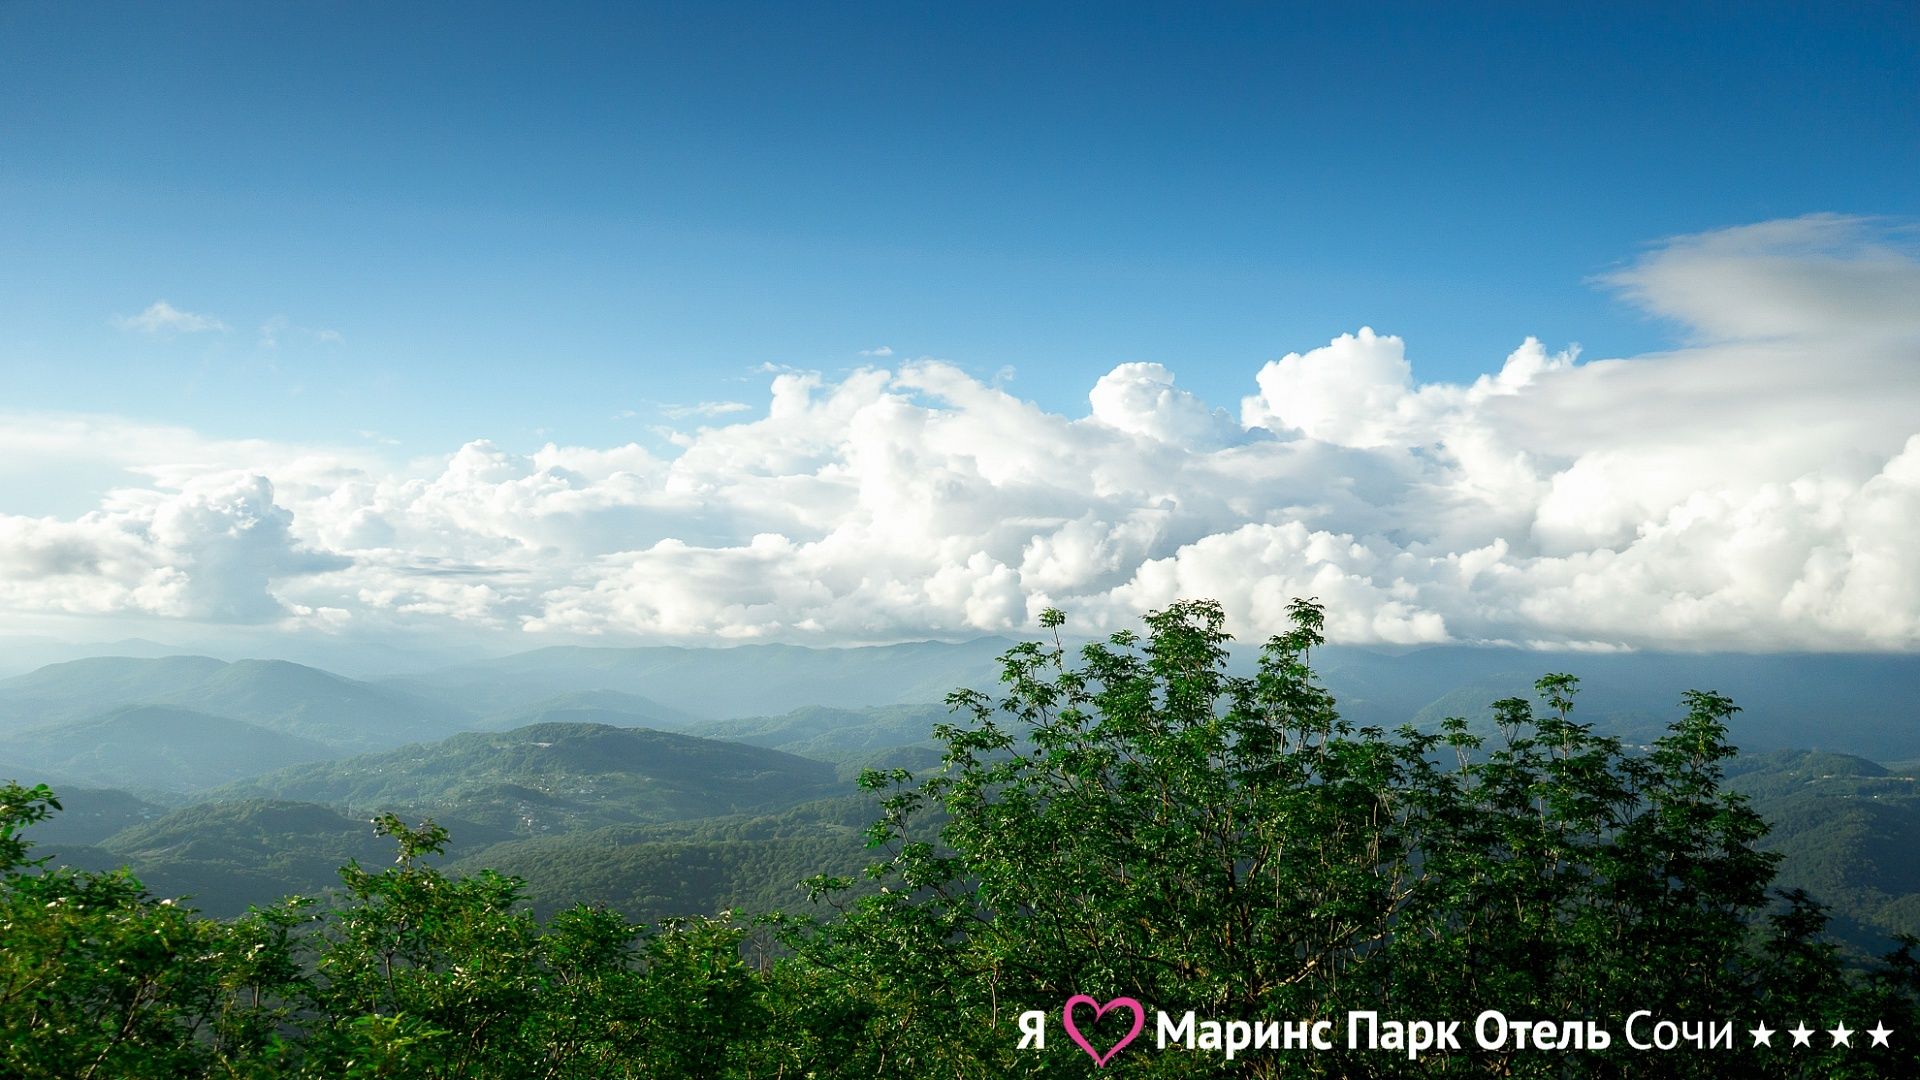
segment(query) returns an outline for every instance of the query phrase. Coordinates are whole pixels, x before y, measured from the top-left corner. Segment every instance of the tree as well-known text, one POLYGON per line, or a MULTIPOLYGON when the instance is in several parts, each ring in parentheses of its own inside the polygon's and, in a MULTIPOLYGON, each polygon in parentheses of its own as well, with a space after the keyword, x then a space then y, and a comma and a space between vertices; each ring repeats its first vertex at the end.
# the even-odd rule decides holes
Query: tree
POLYGON ((266 1053, 266 1035, 239 1017, 233 993, 238 976, 232 944, 250 935, 253 925, 231 927, 198 917, 183 907, 153 898, 125 871, 97 874, 47 868, 45 859, 31 858, 21 830, 59 809, 59 802, 44 785, 30 788, 11 782, 0 786, 0 1076, 94 1078, 158 1078, 205 1074, 220 1057, 232 1054, 255 1057, 266 1053))
MULTIPOLYGON (((871 871, 880 889, 799 942, 809 959, 871 989, 869 1028, 892 1033, 885 1055, 922 1074, 1081 1075, 1088 1063, 1066 1039, 1050 1039, 1046 1055, 1015 1053, 1014 1016, 1086 993, 1101 1002, 1122 995, 1172 1011, 1251 1021, 1337 1021, 1354 1009, 1407 1018, 1471 1018, 1491 1006, 1516 1019, 1593 1020, 1615 1029, 1634 1009, 1681 1019, 1738 1019, 1757 1001, 1748 927, 1764 904, 1775 858, 1754 848, 1765 823, 1718 784, 1733 703, 1711 692, 1686 695, 1686 715, 1643 754, 1572 719, 1577 679, 1554 673, 1537 683, 1545 711, 1520 698, 1495 703, 1496 731, 1480 733, 1454 718, 1435 733, 1350 726, 1309 668, 1324 622, 1317 603, 1295 601, 1291 630, 1267 643, 1252 675, 1230 675, 1223 610, 1213 602, 1184 602, 1147 616, 1144 638, 1125 631, 1084 647, 1074 665, 1061 642, 1020 644, 1005 656, 1002 697, 961 691, 949 700, 967 721, 943 729, 946 769, 919 782, 902 772, 865 778, 889 794, 875 834, 890 856, 871 871)), ((1509 1049, 1408 1061, 1380 1053, 1267 1054, 1243 1061, 1245 1075, 1463 1073, 1560 1076, 1567 1060, 1557 1053, 1509 1049)), ((1135 1075, 1186 1075, 1217 1070, 1219 1057, 1165 1053, 1132 1058, 1135 1075)), ((1645 1070, 1623 1045, 1579 1058, 1584 1075, 1645 1070)), ((1726 1060, 1661 1063, 1669 1072, 1719 1076, 1726 1060)), ((829 894, 852 882, 819 881, 829 894)))

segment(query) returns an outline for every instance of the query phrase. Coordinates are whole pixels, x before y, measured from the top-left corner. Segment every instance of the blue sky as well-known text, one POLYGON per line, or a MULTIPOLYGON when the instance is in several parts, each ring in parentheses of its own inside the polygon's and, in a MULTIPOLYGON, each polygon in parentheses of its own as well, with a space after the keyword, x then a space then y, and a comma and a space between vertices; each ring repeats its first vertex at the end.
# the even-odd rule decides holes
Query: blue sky
POLYGON ((1286 590, 1317 591, 1351 605, 1343 639, 1773 648, 1831 639, 1859 648, 1920 648, 1920 564, 1880 549, 1920 463, 1919 270, 1920 18, 1911 4, 1468 5, 492 5, 12 3, 0 12, 0 629, 76 635, 239 624, 325 634, 474 633, 844 641, 1008 630, 1040 604, 1076 600, 1097 623, 1195 592, 1220 596, 1246 628, 1266 627, 1286 590))
POLYGON ((1232 406, 1261 362, 1367 325, 1406 337, 1420 378, 1457 378, 1492 369, 1525 334, 1611 357, 1657 348, 1672 335, 1590 282, 1661 237, 1816 211, 1907 213, 1920 169, 1920 24, 1909 5, 1214 5, 666 5, 525 8, 478 5, 20 5, 0 9, 0 99, 3 109, 0 395, 18 407, 102 411, 192 424, 211 433, 337 439, 372 430, 425 453, 483 434, 512 445, 641 437, 654 404, 763 398, 762 363, 839 370, 878 345, 989 375, 1010 365, 1023 396, 1069 411, 1115 362, 1160 361, 1208 400, 1232 406), (225 321, 232 333, 132 339, 109 321, 160 300, 225 321), (275 316, 341 337, 325 343, 295 332, 262 350, 256 328, 275 316))

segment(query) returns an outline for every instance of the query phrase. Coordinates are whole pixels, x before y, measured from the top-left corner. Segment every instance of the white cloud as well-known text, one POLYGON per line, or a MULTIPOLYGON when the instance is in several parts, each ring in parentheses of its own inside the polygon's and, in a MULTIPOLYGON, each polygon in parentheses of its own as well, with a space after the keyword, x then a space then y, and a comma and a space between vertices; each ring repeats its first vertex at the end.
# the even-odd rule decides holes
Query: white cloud
POLYGON ((1242 416, 1245 427, 1264 427, 1279 431, 1298 431, 1310 438, 1351 446, 1374 446, 1391 442, 1412 418, 1407 413, 1412 400, 1412 370, 1404 354, 1404 344, 1399 337, 1377 335, 1370 327, 1362 327, 1357 335, 1343 335, 1326 346, 1268 363, 1255 377, 1260 393, 1243 401, 1242 416))
POLYGON ((894 350, 889 346, 885 345, 881 345, 873 348, 860 350, 859 355, 872 358, 887 358, 894 355, 894 350))
POLYGON ((133 490, 112 493, 103 507, 74 521, 0 515, 0 604, 23 609, 72 613, 133 612, 213 622, 262 622, 294 614, 268 587, 274 580, 349 566, 343 557, 309 551, 291 537, 292 513, 274 503, 274 486, 263 476, 197 477, 175 493, 133 490))
POLYGON ((222 321, 212 316, 183 311, 163 299, 155 302, 139 314, 132 316, 114 316, 113 325, 123 330, 151 335, 175 333, 225 332, 230 328, 222 321))
POLYGON ((1208 449, 1238 440, 1241 432, 1224 411, 1214 410, 1192 394, 1174 387, 1174 374, 1157 363, 1124 363, 1100 378, 1089 394, 1092 419, 1111 428, 1165 442, 1208 449))
MULTIPOLYGON (((827 377, 773 370, 763 416, 672 435, 675 452, 549 445, 527 455, 477 440, 438 460, 406 465, 268 444, 198 442, 180 431, 98 436, 98 421, 0 426, 0 448, 102 454, 148 478, 78 516, 0 517, 0 607, 10 611, 154 612, 199 619, 308 618, 373 628, 467 625, 566 635, 843 641, 1013 630, 1050 603, 1067 609, 1081 629, 1117 625, 1179 597, 1219 597, 1243 634, 1279 630, 1292 596, 1320 596, 1337 639, 1358 642, 1499 641, 1577 647, 1920 649, 1920 388, 1920 326, 1909 301, 1920 262, 1869 223, 1818 217, 1685 238, 1656 249, 1609 280, 1653 313, 1687 320, 1695 343, 1671 353, 1585 362, 1528 337, 1491 373, 1469 384, 1420 383, 1408 343, 1365 329, 1263 366, 1238 420, 1177 387, 1166 366, 1122 363, 1093 385, 1086 417, 1055 414, 943 363, 924 361, 827 377)), ((687 408, 686 416, 758 411, 726 401, 687 408)))
POLYGON ((1632 266, 1600 278, 1652 312, 1683 322, 1702 340, 1750 340, 1769 337, 1912 335, 1920 330, 1920 265, 1896 243, 1904 230, 1893 230, 1885 240, 1875 236, 1876 221, 1821 213, 1677 238, 1632 266))
POLYGON ((745 403, 734 401, 705 401, 690 405, 667 405, 661 407, 662 413, 671 419, 681 419, 689 417, 697 417, 710 418, 750 411, 752 407, 745 403))

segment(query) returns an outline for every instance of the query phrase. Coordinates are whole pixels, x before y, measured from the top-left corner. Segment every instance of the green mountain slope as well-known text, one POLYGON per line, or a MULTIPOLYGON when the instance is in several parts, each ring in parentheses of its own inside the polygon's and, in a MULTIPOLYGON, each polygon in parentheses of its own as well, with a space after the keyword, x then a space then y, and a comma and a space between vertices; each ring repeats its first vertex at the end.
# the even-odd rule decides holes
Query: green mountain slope
MULTIPOLYGON (((392 842, 376 836, 367 819, 324 806, 286 801, 251 799, 193 805, 151 818, 89 842, 78 836, 63 840, 56 830, 35 828, 36 839, 46 845, 35 854, 53 854, 59 864, 98 870, 126 865, 156 895, 188 898, 191 905, 218 917, 240 914, 250 905, 267 905, 288 894, 320 894, 339 886, 339 869, 353 859, 375 869, 391 861, 392 842)), ((442 820, 452 833, 449 858, 508 839, 512 834, 474 822, 449 817, 442 820)))
POLYGON ((364 809, 396 807, 448 813, 529 835, 617 824, 669 821, 781 808, 831 792, 836 782, 831 765, 761 748, 658 731, 593 724, 544 723, 501 733, 466 733, 433 743, 270 774, 217 793, 225 797, 272 797, 364 809))
POLYGON ((351 818, 329 807, 287 802, 250 800, 187 807, 105 838, 89 851, 62 852, 63 860, 84 866, 106 852, 128 867, 156 895, 189 898, 190 904, 213 915, 235 915, 252 905, 266 905, 289 893, 318 894, 339 885, 338 868, 355 859, 373 868, 391 860, 391 844, 376 836, 366 820, 351 818))
POLYGON ((514 840, 473 851, 454 863, 454 869, 470 871, 489 867, 523 878, 536 911, 547 914, 577 903, 605 903, 639 919, 714 913, 726 908, 756 913, 802 908, 806 899, 799 883, 815 874, 856 875, 875 855, 867 849, 863 830, 879 812, 871 796, 853 795, 815 801, 773 815, 735 816, 674 825, 617 826, 570 834, 514 840))
POLYGON ((35 842, 67 847, 96 844, 118 831, 166 816, 168 808, 118 789, 66 785, 58 789, 62 810, 51 818, 34 826, 32 837, 35 842))
POLYGON ((1853 756, 1815 751, 1780 751, 1736 758, 1728 772, 1727 788, 1745 794, 1772 829, 1761 845, 1782 855, 1776 887, 1801 887, 1834 909, 1837 929, 1852 943, 1870 954, 1882 951, 1891 934, 1920 934, 1920 861, 1912 844, 1920 832, 1920 777, 1853 756))
POLYGON ((127 706, 93 718, 29 730, 0 739, 0 759, 26 775, 41 773, 70 777, 87 784, 192 793, 297 763, 335 757, 335 751, 320 743, 237 720, 169 706, 127 706))

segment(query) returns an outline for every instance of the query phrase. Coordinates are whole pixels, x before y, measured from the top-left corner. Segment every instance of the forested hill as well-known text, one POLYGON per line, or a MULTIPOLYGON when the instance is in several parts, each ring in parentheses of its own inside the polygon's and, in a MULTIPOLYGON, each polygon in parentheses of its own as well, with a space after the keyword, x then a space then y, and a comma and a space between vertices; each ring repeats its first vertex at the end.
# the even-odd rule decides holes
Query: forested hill
POLYGON ((53 724, 0 738, 0 772, 76 778, 86 783, 137 789, 151 787, 179 793, 197 792, 258 774, 264 770, 334 757, 339 751, 322 743, 242 721, 173 706, 131 704, 90 718, 53 724))
POLYGON ((220 798, 262 797, 343 806, 357 811, 402 808, 420 813, 448 814, 529 835, 606 825, 672 821, 779 808, 838 790, 834 770, 828 764, 761 747, 659 731, 577 723, 540 723, 505 732, 479 732, 336 762, 286 769, 218 791, 220 798))

